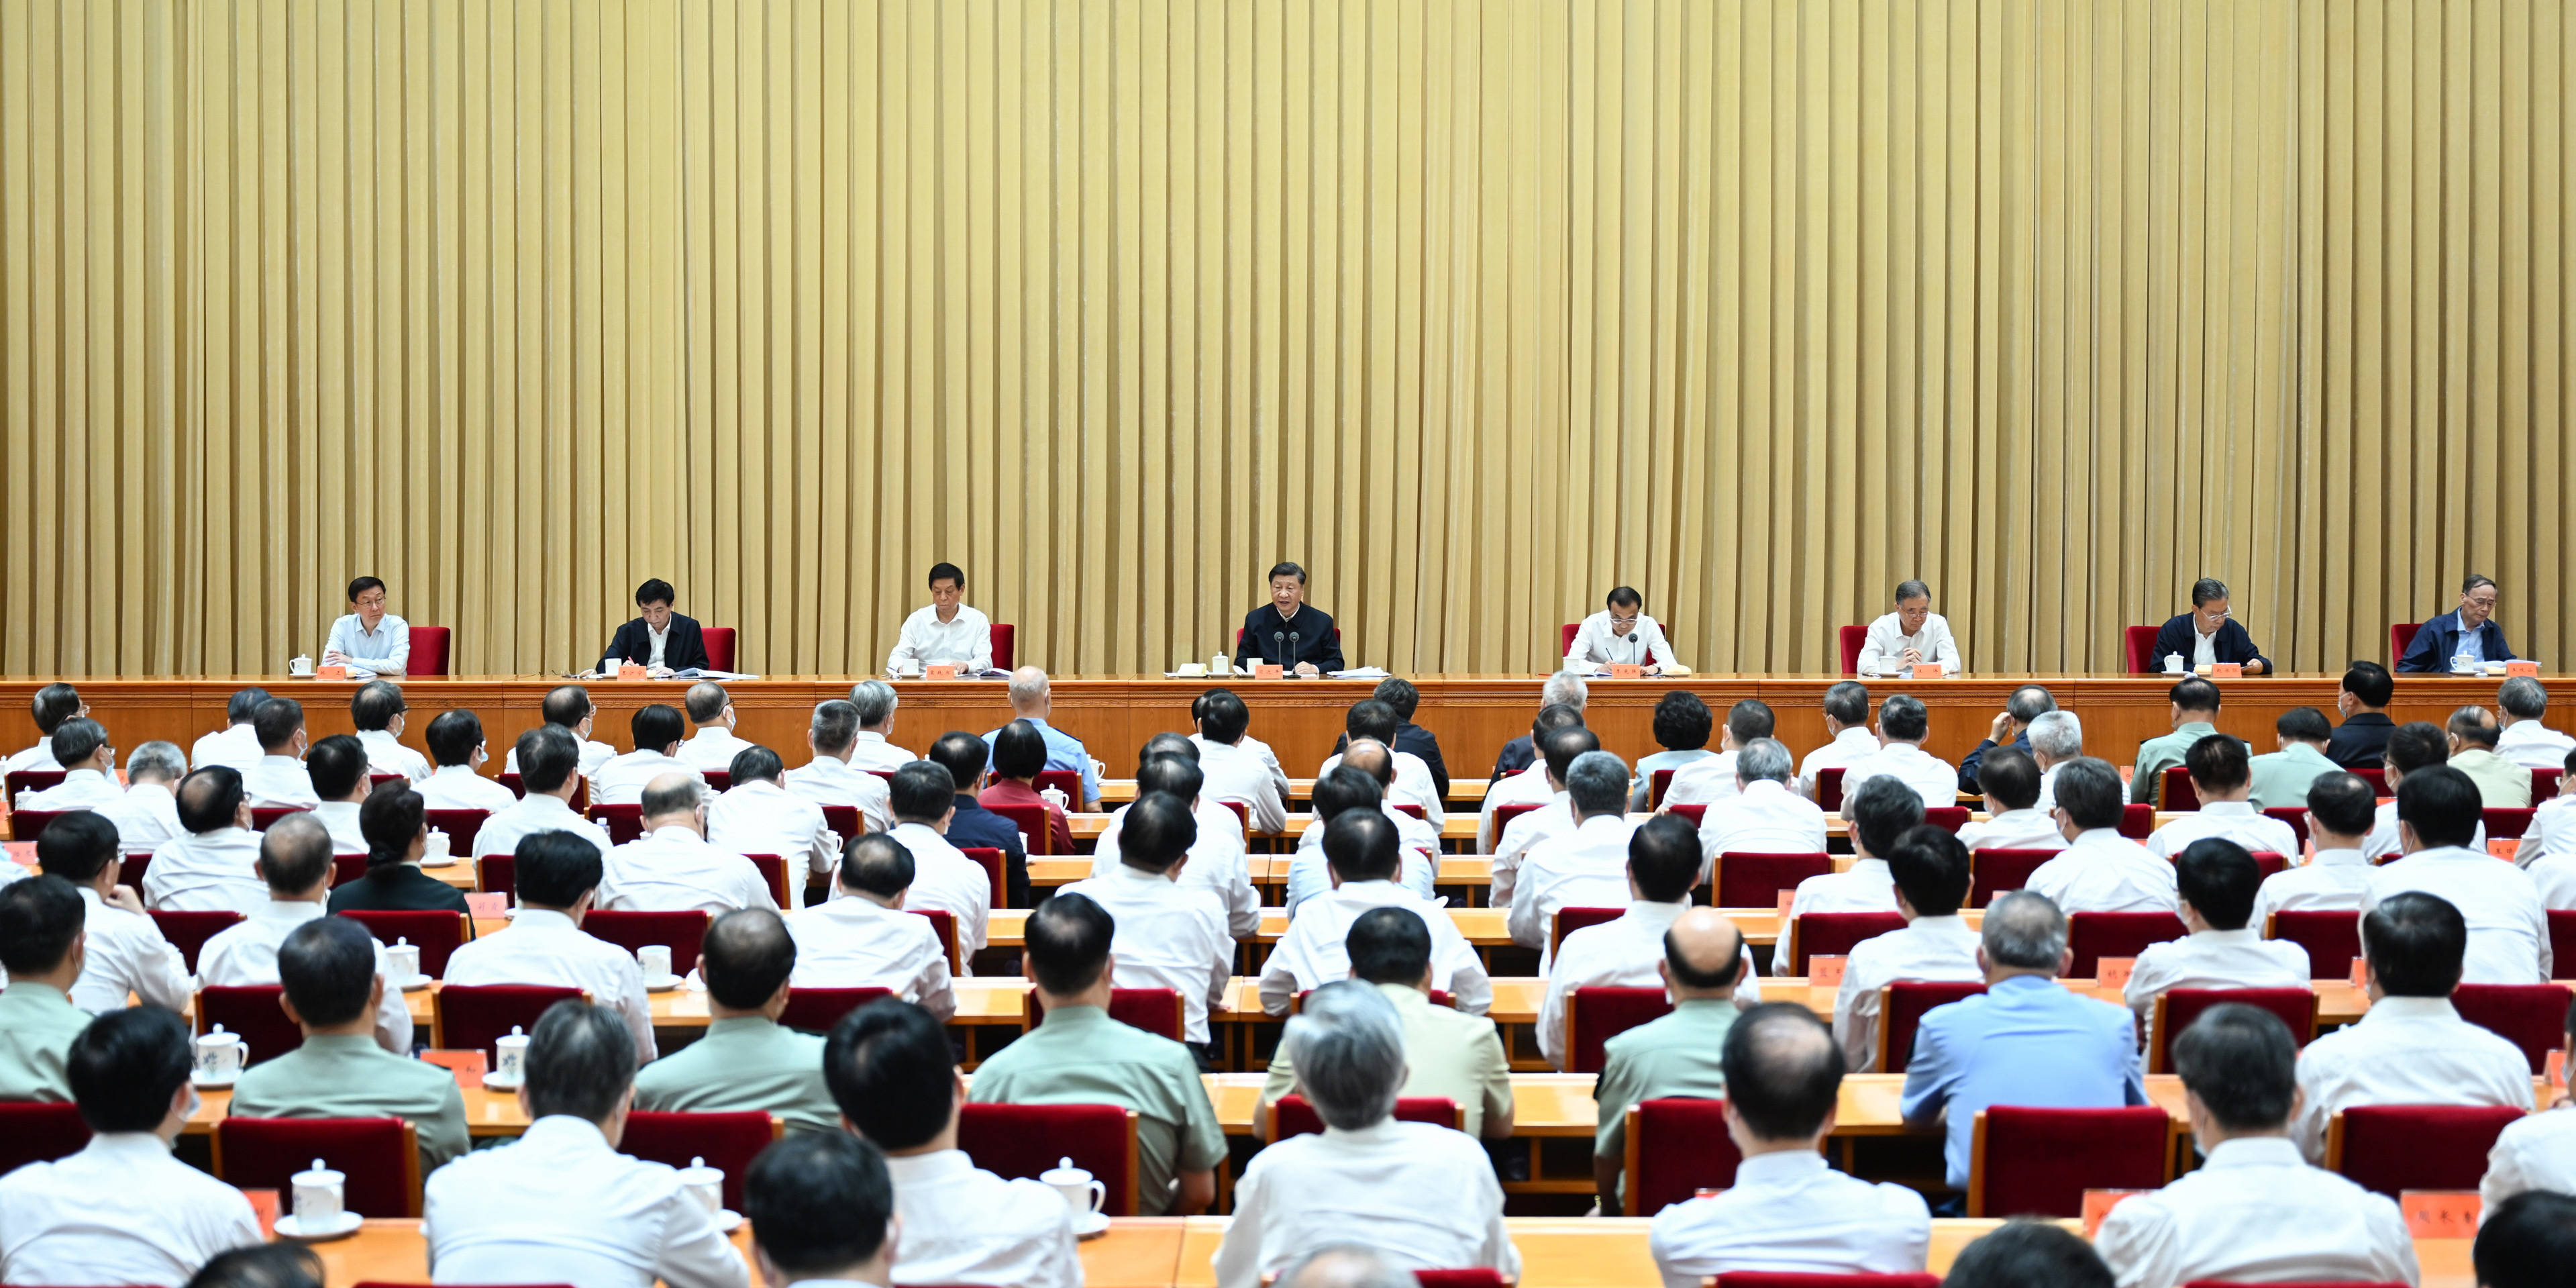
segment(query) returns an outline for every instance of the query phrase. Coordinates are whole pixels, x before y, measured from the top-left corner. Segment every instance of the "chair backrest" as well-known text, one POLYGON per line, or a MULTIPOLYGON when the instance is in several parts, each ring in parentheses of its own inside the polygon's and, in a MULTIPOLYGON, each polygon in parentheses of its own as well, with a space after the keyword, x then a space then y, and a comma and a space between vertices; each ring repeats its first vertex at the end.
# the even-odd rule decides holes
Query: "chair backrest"
POLYGON ((709 792, 718 793, 729 791, 732 785, 729 770, 704 769, 699 772, 709 792))
POLYGON ((2347 771, 2365 780, 2372 788, 2375 796, 2388 797, 2394 795, 2387 784, 2384 766, 2370 766, 2352 768, 2347 771))
MULTIPOLYGON (((1267 1139, 1271 1142, 1299 1135, 1322 1133, 1325 1125, 1312 1104, 1300 1095, 1291 1093, 1275 1103, 1270 1116, 1267 1139)), ((1399 1097, 1393 1115, 1396 1120, 1461 1129, 1464 1121, 1462 1108, 1447 1097, 1399 1097)))
POLYGON ((2054 850, 2015 848, 1996 848, 1971 851, 1971 883, 1965 906, 1985 908, 1999 893, 2023 888, 2035 870, 2062 852, 2054 850))
POLYGON ((1781 1272, 1732 1272, 1714 1277, 1714 1288, 1938 1288, 1942 1280, 1929 1274, 1903 1273, 1812 1274, 1781 1272))
POLYGON ((1559 907, 1552 915, 1549 945, 1551 959, 1562 947, 1565 937, 1575 931, 1615 920, 1624 913, 1624 909, 1596 907, 1568 907, 1559 907))
POLYGON ((947 909, 907 909, 915 914, 929 919, 933 927, 935 937, 949 960, 952 974, 962 974, 965 963, 956 932, 955 915, 947 909))
POLYGON ((497 775, 496 781, 513 792, 514 797, 525 799, 526 791, 523 776, 516 772, 506 771, 497 775))
POLYGON ((491 811, 479 809, 438 809, 424 811, 424 819, 429 829, 446 833, 455 854, 472 855, 472 847, 481 827, 488 818, 491 811))
POLYGON ((2170 766, 2162 771, 2158 799, 2159 807, 2166 812, 2197 811, 2202 807, 2186 768, 2182 766, 2170 766))
POLYGON ((2557 973, 2564 974, 2576 969, 2576 910, 2552 909, 2547 911, 2548 930, 2557 973))
POLYGON ((337 1118, 261 1118, 228 1116, 218 1120, 211 1145, 214 1176, 240 1189, 272 1189, 292 1195, 294 1177, 318 1160, 344 1175, 343 1207, 364 1216, 388 1218, 417 1217, 422 1214, 422 1179, 414 1125, 399 1117, 337 1118))
POLYGON ((342 914, 364 925, 379 942, 389 945, 404 939, 420 950, 420 970, 433 978, 442 977, 449 957, 464 942, 467 919, 465 914, 442 910, 406 910, 402 911, 353 911, 342 914))
POLYGON ((139 893, 143 887, 143 879, 151 861, 151 853, 120 855, 118 883, 132 888, 139 893))
POLYGON ((2360 955, 2359 910, 2284 910, 2269 914, 2264 937, 2300 944, 2310 957, 2312 979, 2348 979, 2351 961, 2360 955))
POLYGON ((2071 1109, 1995 1105, 1977 1113, 1973 1131, 1968 1213, 1971 1217, 2032 1215, 2078 1217, 2085 1189, 2156 1189, 2173 1179, 2172 1116, 2158 1105, 2071 1109))
POLYGON ((1830 813, 1838 811, 1842 803, 1843 795, 1842 787, 1845 771, 1843 767, 1819 768, 1816 787, 1817 803, 1824 811, 1830 813))
POLYGON ((805 1032, 826 1033, 843 1015, 880 999, 895 996, 893 990, 880 987, 810 988, 791 986, 787 1004, 778 1021, 784 1027, 805 1032))
POLYGON ((1709 806, 1709 802, 1676 804, 1667 807, 1673 815, 1683 819, 1695 829, 1703 825, 1705 813, 1709 806))
POLYGON ((584 990, 563 986, 510 984, 474 986, 443 985, 432 993, 432 1047, 449 1050, 480 1049, 497 1062, 496 1039, 517 1030, 530 1034, 546 1009, 557 1002, 582 998, 584 990))
POLYGON ((2097 972, 2099 959, 2104 956, 2135 958, 2149 945, 2182 938, 2188 931, 2177 915, 2163 912, 2080 912, 2069 915, 2069 946, 2074 959, 2067 972, 2070 978, 2092 978, 2097 972))
POLYGON ((1670 1013, 1673 1007, 1663 987, 1581 987, 1569 991, 1565 1006, 1569 1073, 1598 1073, 1606 1063, 1603 1047, 1612 1036, 1670 1013))
POLYGON ((66 1102, 0 1101, 0 1176, 30 1163, 51 1161, 74 1154, 85 1147, 91 1135, 75 1104, 66 1102))
POLYGON ((684 975, 695 969, 701 944, 711 918, 702 909, 653 911, 591 911, 583 917, 580 929, 594 937, 632 952, 647 945, 663 945, 671 948, 673 973, 684 975))
POLYGON ((1899 1073, 1906 1071, 1921 1022, 1928 1010, 1986 992, 1983 982, 1895 980, 1881 987, 1880 1029, 1874 1067, 1876 1072, 1899 1073))
POLYGON ((643 833, 641 803, 614 804, 594 803, 588 811, 589 817, 605 826, 613 844, 623 844, 640 838, 643 833))
POLYGON ((179 950, 187 971, 195 973, 202 948, 214 935, 245 919, 240 913, 227 910, 186 911, 155 910, 148 913, 167 942, 179 950))
POLYGON ((1649 780, 1649 808, 1661 808, 1669 791, 1670 785, 1676 771, 1671 769, 1658 769, 1651 772, 1649 780))
POLYGON ((1968 807, 1954 804, 1927 806, 1924 812, 1924 823, 1945 829, 1955 835, 1970 821, 1971 811, 1968 807))
POLYGON ((2390 666, 2394 668, 2398 660, 2403 658, 2413 639, 2420 630, 2421 623, 2390 623, 2389 636, 2391 645, 2390 666))
POLYGON ((277 821, 295 813, 309 812, 308 807, 281 806, 261 806, 252 808, 253 830, 264 831, 277 821))
POLYGON ((334 854, 331 887, 335 889, 365 875, 368 864, 368 856, 363 853, 334 854))
POLYGON ((703 644, 707 655, 709 669, 727 671, 735 670, 737 629, 733 627, 705 626, 701 631, 703 644))
POLYGON ((219 1026, 243 1040, 245 1068, 299 1048, 304 1040, 301 1028, 286 1016, 281 1004, 284 989, 279 985, 206 986, 197 993, 195 1011, 196 1031, 202 1035, 219 1026))
POLYGON ((1489 1267, 1418 1270, 1411 1272, 1418 1288, 1507 1288, 1510 1283, 1499 1271, 1489 1267))
POLYGON ((989 881, 989 907, 998 908, 1006 906, 1006 856, 1001 849, 993 847, 961 847, 961 852, 986 870, 989 881))
POLYGON ((368 790, 372 792, 388 784, 404 780, 406 775, 399 773, 372 772, 368 773, 368 790))
MULTIPOLYGON (((1178 990, 1167 988, 1113 988, 1108 1014, 1111 1019, 1174 1041, 1182 1041, 1185 1030, 1184 1000, 1178 990)), ((1043 1020, 1044 1008, 1035 990, 1023 991, 1022 1031, 1034 1028, 1043 1020)))
POLYGON ((2564 772, 2563 768, 2535 768, 2530 771, 2532 778, 2532 804, 2536 806, 2556 797, 2559 793, 2564 772))
POLYGON ((861 834, 864 829, 864 822, 857 807, 846 805, 821 805, 827 826, 845 841, 861 834))
POLYGON ((2317 996, 2311 988, 2174 988, 2155 996, 2152 1008, 2153 1041, 2149 1048, 2146 1072, 2159 1074, 2173 1072, 2171 1050, 2175 1037, 2213 1006, 2230 1003, 2249 1005, 2272 1012, 2281 1019, 2300 1048, 2314 1038, 2317 1022, 2317 996))
POLYGON ((2477 1190, 2484 1176, 2490 1152, 2501 1130, 2525 1116, 2528 1110, 2516 1107, 2440 1105, 2376 1105, 2350 1107, 2336 1113, 2329 1122, 2324 1166, 2361 1186, 2395 1198, 2404 1190, 2477 1190))
POLYGON ((1048 769, 1039 771, 1032 780, 1032 789, 1042 792, 1051 787, 1061 791, 1066 795, 1068 811, 1079 812, 1087 806, 1082 784, 1082 774, 1077 770, 1048 769))
POLYGON ((2151 673, 2159 670, 2154 657, 2155 640, 2160 628, 2152 625, 2129 625, 2124 630, 2124 649, 2128 669, 2132 674, 2151 673))
POLYGON ((409 653, 405 669, 409 676, 445 676, 450 675, 451 627, 410 625, 408 629, 409 653))
POLYGON ((2250 852, 2250 856, 2257 865, 2259 876, 2266 878, 2287 870, 2290 865, 2288 856, 2280 852, 2264 850, 2250 852))
POLYGON ((1495 809, 1493 820, 1493 840, 1498 846, 1506 829, 1512 821, 1539 808, 1540 804, 1532 803, 1498 805, 1495 809))
POLYGON ((989 635, 991 663, 994 668, 1005 672, 1015 669, 1015 627, 1012 623, 989 623, 989 635))
POLYGON ((744 854, 744 858, 752 864, 782 912, 790 909, 792 905, 789 891, 787 869, 782 856, 773 854, 744 854))
POLYGON ((2118 826, 2119 834, 2129 839, 2143 841, 2153 834, 2154 826, 2154 807, 2150 804, 2133 802, 2124 806, 2122 818, 2118 826))
POLYGON ((479 857, 476 861, 476 888, 478 892, 496 892, 504 894, 507 903, 512 906, 516 905, 515 882, 515 856, 510 854, 494 854, 479 857))
POLYGON ((55 820, 72 811, 13 810, 9 816, 11 831, 10 839, 22 842, 38 839, 46 827, 55 820))
POLYGON ((781 1134, 781 1119, 766 1112, 658 1112, 630 1111, 617 1150, 629 1156, 682 1169, 701 1161, 724 1172, 722 1206, 737 1212, 743 1208, 743 1179, 752 1160, 781 1134))
POLYGON ((2309 841, 2306 807, 2300 806, 2273 806, 2262 809, 2263 816, 2283 822, 2289 826, 2299 847, 2304 850, 2309 841))
POLYGON ((1787 929, 1787 969, 1774 971, 1788 976, 1806 976, 1811 956, 1847 956, 1857 943, 1904 928, 1905 918, 1897 912, 1866 912, 1858 913, 1806 913, 1795 918, 1787 929))
MULTIPOLYGON (((984 807, 1009 821, 1025 837, 1026 853, 1032 856, 1050 855, 1052 831, 1048 812, 1043 804, 997 804, 984 807)), ((1228 802, 1240 810, 1239 803, 1228 802)))
POLYGON ((1103 1184, 1107 1193, 1102 1212, 1112 1216, 1132 1216, 1138 1213, 1137 1114, 1120 1106, 1104 1104, 1003 1104, 971 1102, 961 1106, 957 1143, 977 1165, 1005 1179, 1038 1177, 1067 1158, 1103 1184))
POLYGON ((2491 839, 2520 838, 2526 834, 2537 807, 2487 807, 2482 812, 2482 820, 2487 836, 2491 839))
POLYGON ((1857 676, 1859 657, 1866 645, 1867 629, 1865 625, 1845 624, 1838 627, 1837 640, 1842 675, 1857 676))
POLYGON ((1651 1216, 1674 1204, 1690 1200, 1698 1190, 1731 1188, 1741 1156, 1726 1126, 1723 1099, 1657 1098, 1638 1102, 1628 1109, 1624 1127, 1624 1212, 1630 1216, 1651 1216))
POLYGON ((5 801, 15 803, 21 791, 49 789, 59 785, 65 780, 68 771, 58 770, 29 770, 13 771, 0 778, 0 792, 5 792, 5 801))
MULTIPOLYGON (((1248 832, 1250 827, 1248 806, 1246 802, 1239 800, 1225 800, 1220 802, 1237 815, 1238 824, 1248 832)), ((1039 851, 1030 851, 1034 853, 1039 851)))
POLYGON ((1580 630, 1580 623, 1565 623, 1561 625, 1560 640, 1554 655, 1556 659, 1561 660, 1571 652, 1580 630))
POLYGON ((1776 907, 1778 892, 1795 889, 1804 879, 1832 872, 1832 859, 1825 853, 1770 853, 1729 851, 1717 856, 1714 878, 1714 905, 1723 908, 1776 907))
POLYGON ((2503 985, 2462 983, 2455 988, 2450 1000, 2462 1019, 2501 1035, 2524 1050, 2534 1074, 2544 1071, 2548 1054, 2564 1041, 2564 1024, 2570 1008, 2570 989, 2558 984, 2503 985))
POLYGON ((1419 804, 1410 802, 1392 802, 1394 808, 1417 820, 1427 820, 1427 815, 1423 806, 1419 804))

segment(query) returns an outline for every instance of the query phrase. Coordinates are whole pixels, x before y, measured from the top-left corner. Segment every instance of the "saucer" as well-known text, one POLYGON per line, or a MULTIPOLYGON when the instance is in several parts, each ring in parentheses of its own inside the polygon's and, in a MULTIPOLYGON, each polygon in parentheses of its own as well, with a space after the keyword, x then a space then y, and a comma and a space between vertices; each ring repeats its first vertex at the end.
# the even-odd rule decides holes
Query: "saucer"
POLYGON ((280 1216, 274 1223, 274 1232, 283 1237, 307 1241, 318 1241, 342 1238, 355 1233, 363 1224, 364 1216, 353 1211, 343 1210, 336 1219, 310 1231, 303 1229, 294 1215, 280 1216))
POLYGON ((745 1219, 741 1214, 730 1209, 721 1209, 715 1215, 715 1222, 720 1232, 729 1235, 739 1228, 745 1219))
POLYGON ((201 1089, 226 1089, 232 1087, 239 1077, 238 1073, 229 1078, 218 1079, 192 1072, 190 1076, 191 1085, 201 1089))
POLYGON ((481 1079, 482 1086, 489 1089, 504 1091, 516 1091, 524 1079, 514 1078, 507 1078, 495 1072, 487 1072, 481 1079))
POLYGON ((1093 1212, 1075 1218, 1074 1229, 1078 1239, 1089 1239, 1098 1237, 1106 1233, 1111 1227, 1111 1218, 1104 1213, 1093 1212))
POLYGON ((648 977, 644 982, 648 992, 661 992, 674 990, 682 986, 683 980, 680 975, 667 973, 659 976, 648 977))
POLYGON ((462 860, 454 855, 439 856, 425 854, 418 865, 424 868, 443 868, 453 866, 462 860))
POLYGON ((416 973, 411 976, 398 982, 399 989, 406 992, 414 991, 427 987, 434 982, 433 978, 425 973, 416 973))

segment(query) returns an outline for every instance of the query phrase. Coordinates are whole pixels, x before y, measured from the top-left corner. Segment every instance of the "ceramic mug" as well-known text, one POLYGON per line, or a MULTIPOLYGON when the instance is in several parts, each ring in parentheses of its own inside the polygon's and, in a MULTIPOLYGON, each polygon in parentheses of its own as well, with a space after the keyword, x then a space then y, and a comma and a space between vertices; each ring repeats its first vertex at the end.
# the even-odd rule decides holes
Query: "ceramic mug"
POLYGON ((246 1063, 246 1044, 240 1036, 227 1031, 218 1023, 210 1032, 194 1038, 194 1070, 200 1080, 212 1082, 229 1082, 237 1077, 246 1063))
POLYGON ((682 1186, 711 1213, 721 1211, 724 1175, 722 1170, 706 1165, 703 1157, 693 1157, 691 1166, 679 1170, 678 1175, 682 1186))
POLYGON ((1060 1158, 1059 1167, 1043 1173, 1039 1179, 1059 1193, 1065 1200, 1078 1220, 1100 1212, 1105 1203, 1106 1193, 1105 1184, 1097 1180, 1086 1170, 1074 1167, 1069 1157, 1060 1158))
POLYGON ((306 656, 298 656, 290 660, 289 667, 289 674, 297 676, 309 676, 314 674, 315 668, 312 658, 306 656))
POLYGON ((506 1082, 517 1082, 523 1078, 525 1060, 530 1041, 519 1026, 514 1026, 510 1034, 495 1039, 497 1062, 495 1076, 506 1082))
POLYGON ((407 938, 398 938, 398 944, 385 948, 389 969, 395 980, 402 982, 410 981, 420 973, 420 947, 408 944, 407 938))
POLYGON ((298 1173, 292 1178, 294 1218, 308 1234, 325 1230, 339 1222, 344 1208, 344 1174, 326 1167, 324 1160, 316 1158, 309 1170, 298 1173))
POLYGON ((649 981, 662 979, 672 974, 672 949, 666 945, 644 945, 636 949, 636 957, 643 974, 649 981))

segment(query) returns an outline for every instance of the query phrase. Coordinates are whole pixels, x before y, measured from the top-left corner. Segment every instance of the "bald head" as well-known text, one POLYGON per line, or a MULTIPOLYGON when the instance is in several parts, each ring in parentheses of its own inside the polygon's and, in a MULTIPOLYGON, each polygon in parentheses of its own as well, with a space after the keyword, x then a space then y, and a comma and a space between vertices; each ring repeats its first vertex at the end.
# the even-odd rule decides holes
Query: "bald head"
POLYGON ((333 868, 332 841, 325 825, 309 812, 296 812, 276 821, 262 834, 256 866, 274 899, 318 898, 328 890, 333 868))
POLYGON ((1677 919, 1665 935, 1665 978, 1676 1000, 1731 997, 1740 979, 1743 940, 1732 920, 1713 908, 1694 907, 1677 919))
POLYGON ((666 826, 682 826, 703 832, 699 811, 703 798, 703 784, 695 774, 668 772, 655 776, 645 787, 641 802, 642 823, 648 832, 666 826))
POLYGON ((1011 674, 1008 689, 1008 697, 1015 713, 1022 717, 1044 717, 1051 707, 1050 688, 1046 674, 1040 669, 1032 666, 1016 668, 1011 674))
POLYGON ((1345 749, 1341 763, 1366 773, 1378 782, 1382 789, 1390 788, 1394 780, 1395 769, 1391 750, 1383 743, 1373 738, 1359 738, 1351 741, 1345 749))

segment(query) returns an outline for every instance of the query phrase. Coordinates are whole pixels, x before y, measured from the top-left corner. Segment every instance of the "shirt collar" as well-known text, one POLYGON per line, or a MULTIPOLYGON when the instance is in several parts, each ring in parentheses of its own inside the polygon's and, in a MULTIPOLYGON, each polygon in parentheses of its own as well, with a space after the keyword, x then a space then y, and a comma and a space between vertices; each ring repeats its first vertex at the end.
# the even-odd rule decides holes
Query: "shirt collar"
POLYGON ((325 914, 326 908, 323 903, 297 900, 281 900, 272 898, 251 913, 250 919, 254 921, 289 924, 298 924, 317 919, 325 914))
MULTIPOLYGON (((5 989, 0 989, 0 996, 15 996, 32 1005, 47 1009, 60 1010, 73 1009, 66 994, 54 986, 23 978, 9 982, 5 989)), ((93 893, 85 889, 80 893, 87 894, 93 893)))
POLYGON ((2245 817, 2256 816, 2259 812, 2250 801, 2205 801, 2201 802, 2201 811, 2204 815, 2245 817))
POLYGON ((2202 1168, 2287 1167, 2305 1167, 2305 1161, 2295 1142, 2285 1136, 2262 1136, 2258 1137, 2238 1137, 2222 1142, 2208 1151, 2202 1163, 2202 1168))
POLYGON ((382 1049, 372 1034, 355 1034, 333 1035, 312 1034, 305 1037, 300 1050, 324 1053, 342 1051, 355 1053, 374 1052, 382 1049))
POLYGON ((538 1118, 528 1126, 521 1138, 523 1143, 554 1144, 582 1149, 586 1152, 610 1152, 612 1148, 601 1130, 596 1124, 569 1114, 554 1114, 538 1118))
POLYGON ((578 926, 569 915, 554 910, 523 906, 514 911, 510 923, 510 929, 528 930, 539 929, 565 931, 579 933, 578 926))
POLYGON ((1957 934, 1975 934, 1967 926, 1963 916, 1956 913, 1943 916, 1917 916, 1906 928, 1920 931, 1957 934))
POLYGON ((2375 1021, 2394 1022, 2434 1019, 2456 1022, 2459 1017, 2449 997, 2385 996, 2370 1004, 2358 1023, 2367 1024, 2375 1021))
POLYGON ((1989 824, 2047 819, 2049 817, 2040 811, 2035 806, 1992 813, 1988 820, 1989 824))
POLYGON ((1062 1030, 1093 1026, 1112 1022, 1105 1008, 1089 1005, 1069 1005, 1050 1007, 1043 1015, 1040 1027, 1062 1030))
POLYGON ((1766 795, 1787 796, 1788 790, 1785 783, 1768 779, 1756 779, 1743 785, 1740 792, 1741 796, 1748 799, 1766 795))
POLYGON ((2210 735, 2216 732, 2214 725, 2205 721, 2188 721, 2173 729, 2173 736, 2187 736, 2193 738, 2210 735))
POLYGON ((264 768, 278 766, 301 768, 303 763, 295 757, 275 754, 268 754, 263 752, 259 765, 264 768))
POLYGON ((433 770, 433 776, 454 778, 460 775, 479 777, 472 766, 463 764, 439 766, 433 770))
POLYGON ((884 1160, 892 1180, 897 1188, 963 1176, 975 1170, 973 1162, 963 1150, 950 1149, 909 1156, 888 1156, 884 1160))
POLYGON ((2264 942, 2259 930, 2248 927, 2231 930, 2212 928, 2193 933, 2186 938, 2204 945, 2229 946, 2264 942))
POLYGON ((2070 844, 2070 848, 2081 847, 2123 847, 2134 843, 2120 833, 2116 826, 2081 830, 2070 844))
POLYGON ((648 839, 695 848, 707 846, 705 839, 693 830, 684 826, 673 824, 654 829, 647 837, 648 839))
POLYGON ((1809 1150, 1783 1150, 1742 1159, 1738 1164, 1736 1185, 1787 1186, 1806 1183, 1828 1169, 1822 1154, 1809 1150))
POLYGON ((1355 1129, 1344 1129, 1327 1125, 1324 1134, 1326 1139, 1349 1144, 1372 1144, 1384 1142, 1396 1134, 1397 1120, 1390 1116, 1366 1127, 1355 1129))
POLYGON ((2346 866, 2363 867, 2367 865, 2361 850, 2357 849, 2318 850, 2309 867, 2332 866, 2346 866))
POLYGON ((67 771, 61 785, 67 786, 73 783, 94 780, 103 782, 108 781, 106 775, 99 770, 82 768, 67 771))
POLYGON ((779 1026, 762 1015, 742 1015, 710 1020, 706 1036, 712 1038, 721 1035, 751 1038, 765 1037, 776 1031, 779 1026))
POLYGON ((1593 816, 1584 819, 1577 827, 1578 833, 1607 833, 1614 830, 1624 831, 1628 825, 1623 812, 1593 816))
POLYGON ((2060 993, 2067 992, 2053 979, 2045 975, 2023 974, 2010 976, 1989 985, 1988 993, 2013 992, 2037 993, 2042 989, 2060 993))
POLYGON ((84 1152, 134 1158, 139 1160, 168 1159, 173 1147, 156 1133, 157 1132, 114 1132, 93 1134, 84 1152))

